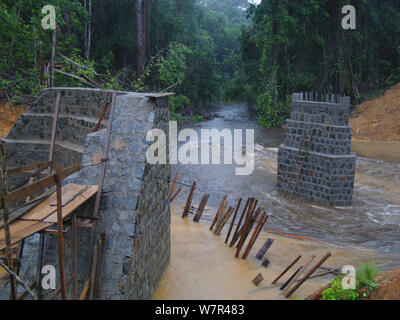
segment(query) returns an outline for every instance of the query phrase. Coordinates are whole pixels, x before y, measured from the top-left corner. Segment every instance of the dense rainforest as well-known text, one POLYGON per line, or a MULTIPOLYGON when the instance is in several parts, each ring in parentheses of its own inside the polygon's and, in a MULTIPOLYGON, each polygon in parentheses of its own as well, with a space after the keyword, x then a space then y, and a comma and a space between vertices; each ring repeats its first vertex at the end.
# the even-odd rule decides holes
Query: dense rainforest
POLYGON ((396 0, 268 0, 258 1, 236 0, 51 0, 1 0, 0 5, 0 98, 6 99, 12 104, 22 103, 39 94, 41 89, 51 86, 81 86, 136 91, 173 91, 177 93, 171 100, 172 117, 179 120, 185 117, 201 121, 201 114, 211 102, 246 101, 257 111, 260 126, 278 126, 287 117, 291 92, 306 91, 351 95, 354 104, 366 99, 369 95, 400 81, 400 2, 396 0), (349 1, 356 9, 356 30, 342 29, 342 9, 349 1), (42 28, 43 7, 50 4, 56 8, 56 30, 42 28))

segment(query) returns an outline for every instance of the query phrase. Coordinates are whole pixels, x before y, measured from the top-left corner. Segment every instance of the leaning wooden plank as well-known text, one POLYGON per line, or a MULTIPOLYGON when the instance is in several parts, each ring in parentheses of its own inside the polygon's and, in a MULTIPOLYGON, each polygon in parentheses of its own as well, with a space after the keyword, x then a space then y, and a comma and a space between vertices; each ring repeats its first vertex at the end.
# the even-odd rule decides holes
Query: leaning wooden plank
POLYGON ((249 226, 251 218, 251 214, 253 211, 253 201, 251 201, 251 205, 249 207, 246 218, 241 235, 241 237, 238 244, 235 257, 238 258, 241 250, 244 244, 244 243, 246 236, 247 230, 249 226))
POLYGON ((41 192, 56 185, 56 178, 55 180, 56 174, 49 176, 38 181, 34 183, 21 188, 14 191, 9 194, 9 198, 10 204, 13 204, 19 201, 25 200, 28 197, 32 196, 41 192))
POLYGON ((242 259, 246 259, 248 256, 256 241, 264 227, 269 217, 268 216, 265 212, 264 212, 256 228, 253 233, 253 235, 249 242, 247 247, 242 257, 242 259))
POLYGON ((307 272, 307 273, 299 282, 294 285, 292 289, 289 290, 285 296, 287 298, 288 298, 306 281, 307 281, 310 276, 332 255, 329 251, 311 270, 307 272))
POLYGON ((227 207, 228 203, 226 199, 223 203, 223 204, 217 217, 214 233, 216 233, 216 232, 225 216, 227 212, 227 207))
POLYGON ((53 166, 53 161, 48 161, 46 162, 29 165, 22 167, 10 169, 8 171, 8 176, 12 176, 18 174, 31 171, 37 169, 44 169, 50 167, 48 166, 53 166))
POLYGON ((267 252, 270 248, 274 242, 274 240, 272 239, 268 239, 264 244, 263 246, 259 251, 256 256, 256 257, 258 260, 262 260, 262 259, 267 252))
POLYGON ((217 222, 218 219, 222 208, 225 202, 226 202, 227 196, 223 196, 225 197, 221 200, 219 207, 212 223, 210 227, 211 232, 212 231, 217 222))
POLYGON ((177 180, 179 176, 177 172, 174 178, 173 182, 170 189, 169 198, 171 199, 174 193, 175 188, 177 180))
POLYGON ((188 196, 188 197, 186 205, 182 214, 182 218, 186 218, 189 214, 189 212, 193 198, 194 192, 196 188, 196 181, 194 181, 192 187, 188 196))
POLYGON ((280 275, 276 278, 275 277, 274 281, 271 283, 274 284, 278 281, 293 267, 302 257, 300 254, 299 256, 290 263, 280 275))
POLYGON ((198 223, 199 221, 200 223, 201 218, 207 203, 210 195, 209 194, 205 194, 202 199, 198 209, 195 216, 194 217, 193 221, 198 223))
POLYGON ((234 208, 232 207, 230 207, 223 218, 220 223, 217 227, 215 233, 219 237, 222 231, 222 230, 226 224, 233 213, 234 212, 234 208))
POLYGON ((301 275, 301 274, 305 272, 305 271, 311 264, 315 258, 315 256, 314 254, 300 270, 296 276, 288 283, 287 287, 283 290, 282 294, 286 296, 286 295, 290 289, 290 288, 296 281, 301 275))
POLYGON ((242 198, 240 198, 236 207, 236 208, 233 219, 232 219, 230 227, 225 240, 225 244, 227 244, 229 240, 231 233, 233 229, 234 224, 236 220, 237 216, 242 200, 242 198))

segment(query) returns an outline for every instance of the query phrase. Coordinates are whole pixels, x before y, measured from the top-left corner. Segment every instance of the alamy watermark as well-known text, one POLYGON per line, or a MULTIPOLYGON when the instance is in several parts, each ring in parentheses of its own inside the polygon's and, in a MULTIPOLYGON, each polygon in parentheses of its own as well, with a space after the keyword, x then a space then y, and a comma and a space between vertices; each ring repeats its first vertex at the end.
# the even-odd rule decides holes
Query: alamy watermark
POLYGON ((345 15, 342 20, 342 28, 345 30, 349 30, 349 29, 353 30, 356 29, 356 10, 354 6, 350 5, 347 5, 342 8, 342 14, 346 14, 345 15))
POLYGON ((56 10, 54 6, 52 5, 47 5, 42 8, 42 14, 45 15, 42 19, 42 25, 43 29, 48 30, 48 29, 55 30, 56 28, 56 10))
POLYGON ((200 138, 198 133, 192 129, 183 129, 178 134, 177 122, 172 120, 169 124, 169 140, 167 144, 167 135, 162 129, 152 129, 147 134, 146 140, 152 143, 146 153, 146 158, 148 163, 153 165, 158 164, 172 164, 213 165, 223 164, 228 165, 236 164, 235 174, 240 176, 253 174, 254 168, 254 152, 255 148, 254 137, 254 129, 233 129, 235 130, 224 129, 220 130, 216 129, 201 129, 200 138), (178 142, 187 142, 182 145, 178 150, 178 142), (223 146, 221 144, 221 139, 225 140, 223 146), (223 147, 223 159, 221 159, 222 152, 223 147), (245 130, 245 138, 242 136, 245 130), (167 155, 169 150, 169 158, 167 155))

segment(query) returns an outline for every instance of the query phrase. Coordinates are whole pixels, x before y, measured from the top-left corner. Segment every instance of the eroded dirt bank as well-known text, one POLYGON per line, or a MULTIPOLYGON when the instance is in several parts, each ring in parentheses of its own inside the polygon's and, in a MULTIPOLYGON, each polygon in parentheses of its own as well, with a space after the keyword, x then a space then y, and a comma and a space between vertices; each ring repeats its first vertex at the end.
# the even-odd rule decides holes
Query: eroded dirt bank
POLYGON ((17 121, 21 114, 26 113, 29 108, 29 107, 22 105, 18 106, 14 106, 13 109, 10 108, 8 103, 5 103, 0 101, 0 137, 3 138, 7 137, 7 136, 9 132, 13 127, 16 121, 17 121))

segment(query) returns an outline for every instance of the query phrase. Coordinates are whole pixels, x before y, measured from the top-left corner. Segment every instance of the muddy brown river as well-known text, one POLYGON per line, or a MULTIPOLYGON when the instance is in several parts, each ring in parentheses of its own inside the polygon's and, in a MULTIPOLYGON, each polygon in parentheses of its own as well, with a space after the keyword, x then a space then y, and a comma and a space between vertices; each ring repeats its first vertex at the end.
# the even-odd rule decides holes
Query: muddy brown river
MULTIPOLYGON (((196 124, 193 128, 200 133, 200 129, 255 129, 255 171, 249 176, 235 176, 235 165, 176 165, 172 169, 180 174, 180 181, 190 184, 195 180, 198 186, 194 202, 198 204, 203 193, 211 194, 209 205, 217 207, 224 195, 228 195, 229 205, 234 205, 239 198, 255 197, 270 215, 268 228, 291 234, 295 234, 336 244, 374 249, 388 258, 382 267, 386 269, 398 267, 400 263, 400 157, 396 158, 400 147, 400 143, 353 143, 353 149, 364 157, 358 156, 353 203, 351 207, 331 207, 307 201, 284 199, 276 189, 276 150, 270 148, 276 148, 284 141, 284 130, 275 128, 261 128, 256 125, 255 117, 250 114, 244 104, 221 106, 217 111, 214 119, 196 124), (366 155, 377 159, 365 158, 366 155)), ((188 193, 188 188, 184 188, 178 200, 185 201, 188 193)), ((206 216, 207 220, 214 216, 206 216)))

